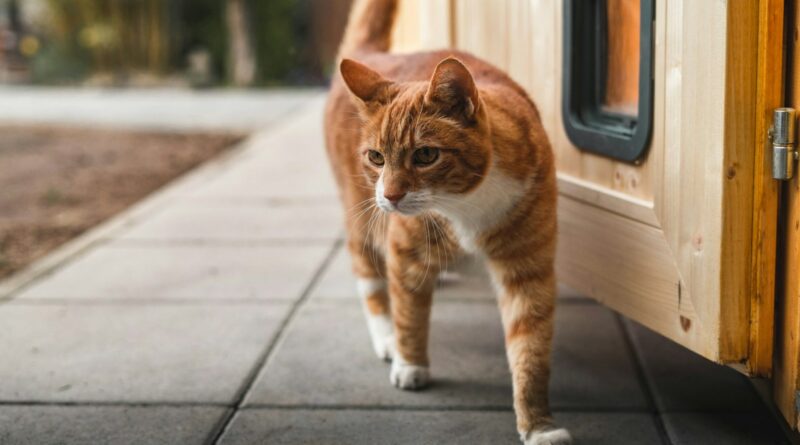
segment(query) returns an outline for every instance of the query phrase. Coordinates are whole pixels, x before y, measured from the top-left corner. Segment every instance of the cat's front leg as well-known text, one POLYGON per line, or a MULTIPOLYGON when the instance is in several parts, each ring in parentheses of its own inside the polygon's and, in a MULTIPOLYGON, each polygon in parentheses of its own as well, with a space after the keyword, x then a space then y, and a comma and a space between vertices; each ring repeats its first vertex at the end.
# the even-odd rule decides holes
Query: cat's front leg
POLYGON ((548 392, 550 369, 550 353, 553 330, 553 319, 555 300, 555 281, 552 262, 538 258, 509 258, 490 262, 493 275, 500 293, 498 300, 503 321, 507 355, 512 374, 514 406, 517 419, 517 425, 522 441, 527 445, 569 445, 572 441, 567 429, 555 427, 549 407, 548 392))
POLYGON ((420 255, 415 246, 404 246, 404 241, 390 240, 387 261, 389 291, 394 329, 395 345, 390 377, 391 383, 398 388, 413 390, 426 387, 430 379, 428 349, 428 339, 433 290, 438 274, 438 266, 431 264, 430 255, 420 255))
POLYGON ((387 291, 386 280, 381 277, 359 277, 357 281, 357 290, 361 300, 373 348, 379 359, 386 361, 391 361, 393 354, 392 322, 390 317, 389 302, 387 291))
POLYGON ((353 271, 356 276, 357 291, 363 308, 372 345, 375 352, 379 359, 386 361, 391 360, 393 344, 392 331, 387 284, 385 277, 383 255, 371 243, 369 239, 364 239, 361 232, 353 230, 348 245, 351 256, 353 271))

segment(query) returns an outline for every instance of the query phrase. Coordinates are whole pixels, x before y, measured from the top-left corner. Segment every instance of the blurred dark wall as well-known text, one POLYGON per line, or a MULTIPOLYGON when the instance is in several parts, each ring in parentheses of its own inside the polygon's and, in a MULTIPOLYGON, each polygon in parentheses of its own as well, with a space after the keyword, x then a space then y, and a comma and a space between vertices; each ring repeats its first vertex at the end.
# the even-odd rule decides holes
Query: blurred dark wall
POLYGON ((311 27, 313 47, 318 59, 322 64, 321 68, 328 77, 333 65, 347 20, 352 0, 312 0, 311 15, 311 27))

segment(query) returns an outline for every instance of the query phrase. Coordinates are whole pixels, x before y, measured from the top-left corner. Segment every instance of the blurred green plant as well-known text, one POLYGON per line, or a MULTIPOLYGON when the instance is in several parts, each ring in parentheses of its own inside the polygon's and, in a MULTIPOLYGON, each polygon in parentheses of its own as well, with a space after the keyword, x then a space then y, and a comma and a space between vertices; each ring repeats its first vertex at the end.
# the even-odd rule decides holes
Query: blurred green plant
POLYGON ((88 74, 119 74, 140 71, 162 74, 170 71, 170 56, 174 47, 169 28, 171 18, 167 6, 171 3, 163 0, 141 0, 137 1, 123 0, 46 0, 46 12, 40 25, 43 43, 40 52, 34 56, 33 70, 35 79, 41 81, 71 81, 88 74))
MULTIPOLYGON (((43 0, 46 10, 37 28, 38 43, 30 57, 34 81, 41 83, 75 82, 93 75, 107 76, 123 82, 131 75, 147 73, 155 76, 186 75, 200 84, 223 84, 231 81, 234 58, 243 56, 254 58, 255 77, 247 81, 258 85, 317 84, 324 82, 329 54, 321 57, 319 38, 315 39, 311 24, 325 14, 326 0, 43 0), (233 2, 245 13, 237 20, 231 20, 230 8, 233 2), (234 44, 249 46, 246 51, 232 51, 234 44)), ((338 7, 334 10, 340 15, 347 9, 338 7)), ((341 5, 342 0, 327 0, 341 5)))
POLYGON ((284 83, 291 74, 293 67, 303 66, 302 55, 298 48, 303 46, 307 37, 297 29, 303 20, 303 7, 307 2, 296 0, 270 0, 272 1, 251 2, 252 16, 260 18, 252 30, 256 52, 256 57, 258 69, 257 77, 260 82, 266 84, 284 83))

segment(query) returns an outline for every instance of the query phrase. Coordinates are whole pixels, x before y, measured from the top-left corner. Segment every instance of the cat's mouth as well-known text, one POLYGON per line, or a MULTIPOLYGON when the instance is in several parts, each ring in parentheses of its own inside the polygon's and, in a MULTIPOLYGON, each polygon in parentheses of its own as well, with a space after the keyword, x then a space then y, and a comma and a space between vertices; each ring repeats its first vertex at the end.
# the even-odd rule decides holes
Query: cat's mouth
POLYGON ((398 213, 407 216, 415 216, 425 212, 429 208, 428 201, 419 197, 409 196, 398 202, 392 202, 385 198, 377 199, 377 204, 378 208, 387 213, 398 213))
POLYGON ((401 203, 394 204, 387 201, 383 203, 379 203, 378 206, 382 211, 389 213, 397 213, 401 214, 405 216, 414 216, 419 214, 425 211, 425 208, 420 206, 414 206, 401 203))

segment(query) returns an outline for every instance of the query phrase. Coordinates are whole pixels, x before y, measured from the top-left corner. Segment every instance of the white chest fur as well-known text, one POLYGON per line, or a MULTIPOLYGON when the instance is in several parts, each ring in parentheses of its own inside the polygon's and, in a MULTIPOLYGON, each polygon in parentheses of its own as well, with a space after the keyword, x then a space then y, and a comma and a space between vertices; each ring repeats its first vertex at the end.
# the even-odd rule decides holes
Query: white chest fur
POLYGON ((476 189, 465 195, 445 195, 435 205, 436 210, 450 221, 462 248, 469 252, 475 252, 477 248, 476 241, 479 235, 490 229, 501 221, 526 192, 525 184, 500 172, 496 167, 492 167, 480 185, 476 189))

